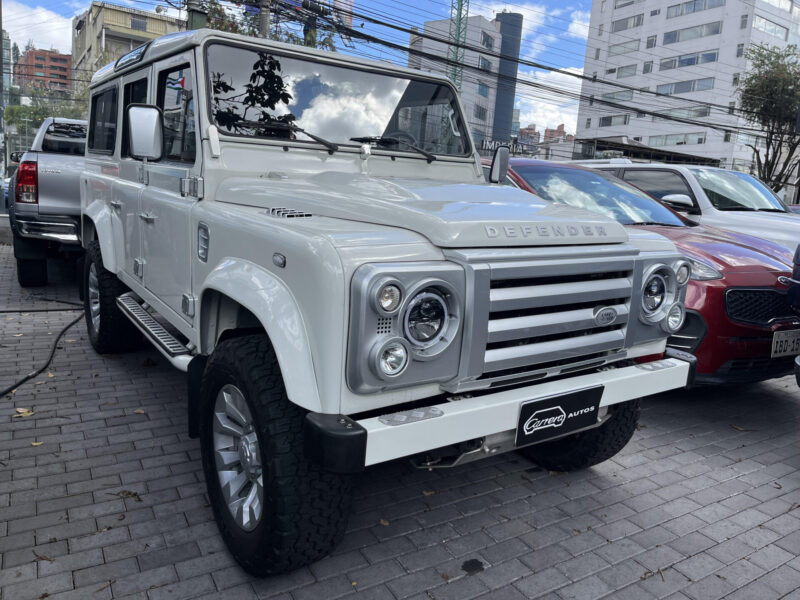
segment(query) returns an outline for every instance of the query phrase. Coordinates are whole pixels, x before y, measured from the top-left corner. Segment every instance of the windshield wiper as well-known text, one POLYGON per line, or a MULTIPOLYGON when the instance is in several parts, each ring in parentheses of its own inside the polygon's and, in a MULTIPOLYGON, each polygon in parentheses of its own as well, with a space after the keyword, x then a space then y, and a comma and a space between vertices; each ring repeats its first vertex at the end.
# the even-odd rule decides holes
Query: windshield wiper
POLYGON ((662 222, 650 221, 648 222, 636 222, 629 224, 635 226, 649 226, 656 225, 654 226, 676 227, 680 227, 684 226, 683 224, 677 225, 679 224, 671 224, 662 222))
POLYGON ((350 140, 361 143, 373 143, 379 146, 388 146, 393 144, 398 145, 402 145, 424 156, 429 164, 438 158, 435 155, 413 144, 401 139, 389 136, 363 136, 361 137, 351 137, 350 140))
POLYGON ((762 212, 769 212, 782 213, 789 212, 782 209, 774 208, 760 208, 756 210, 762 212))
POLYGON ((756 211, 756 209, 749 207, 741 206, 737 206, 739 207, 718 207, 718 210, 723 211, 756 211))
POLYGON ((255 128, 270 130, 290 131, 304 134, 316 142, 327 148, 330 154, 332 154, 339 149, 338 145, 313 134, 294 124, 280 121, 274 121, 270 122, 264 121, 255 121, 242 118, 236 118, 232 124, 255 128))

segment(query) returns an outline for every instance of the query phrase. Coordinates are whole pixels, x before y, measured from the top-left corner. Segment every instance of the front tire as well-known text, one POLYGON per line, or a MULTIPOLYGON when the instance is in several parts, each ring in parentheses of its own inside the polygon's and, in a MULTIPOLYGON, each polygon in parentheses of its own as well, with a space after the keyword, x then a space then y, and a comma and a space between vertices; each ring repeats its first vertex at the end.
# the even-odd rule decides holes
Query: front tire
POLYGON ((533 445, 519 450, 520 453, 547 470, 564 472, 584 469, 602 462, 612 457, 624 448, 635 432, 640 412, 639 399, 609 406, 610 418, 599 427, 552 441, 533 445))
POLYGON ((324 471, 304 456, 303 423, 306 412, 288 399, 275 353, 267 337, 261 334, 222 341, 215 349, 206 366, 201 384, 200 431, 203 467, 212 508, 221 533, 229 550, 244 569, 253 575, 264 576, 291 571, 327 556, 344 535, 349 509, 352 478, 324 471))
POLYGON ((135 327, 121 312, 116 303, 116 298, 129 290, 116 276, 104 268, 99 242, 95 241, 90 242, 86 250, 83 266, 83 301, 88 335, 93 348, 100 354, 123 352, 137 348, 141 340, 141 335, 135 327))

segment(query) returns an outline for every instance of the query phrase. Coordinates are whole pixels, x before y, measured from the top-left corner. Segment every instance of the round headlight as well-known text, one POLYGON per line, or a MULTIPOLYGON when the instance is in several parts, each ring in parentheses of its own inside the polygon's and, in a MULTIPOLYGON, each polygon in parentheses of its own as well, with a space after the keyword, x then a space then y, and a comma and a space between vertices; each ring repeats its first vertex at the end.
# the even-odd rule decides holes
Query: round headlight
POLYGON ((682 305, 677 303, 672 305, 668 311, 666 319, 663 322, 664 329, 669 333, 675 333, 682 327, 685 317, 685 311, 682 305))
POLYGON ((440 294, 429 289, 419 293, 410 301, 405 313, 404 328, 406 336, 413 344, 425 347, 434 344, 445 328, 449 315, 446 302, 440 294))
POLYGON ((678 268, 676 272, 676 278, 679 285, 683 285, 687 283, 691 274, 691 270, 690 266, 686 263, 682 263, 678 268))
POLYGON ((642 301, 642 305, 646 313, 652 314, 661 307, 667 294, 667 283, 664 277, 658 273, 652 273, 649 277, 644 286, 642 301))
POLYGON ((377 299, 378 306, 384 311, 388 313, 395 311, 399 307, 402 297, 401 289, 395 284, 390 283, 385 285, 384 285, 378 290, 377 299))
POLYGON ((391 377, 396 376, 403 372, 408 363, 408 353, 405 346, 398 342, 391 342, 380 350, 378 358, 378 362, 380 370, 384 375, 391 377))

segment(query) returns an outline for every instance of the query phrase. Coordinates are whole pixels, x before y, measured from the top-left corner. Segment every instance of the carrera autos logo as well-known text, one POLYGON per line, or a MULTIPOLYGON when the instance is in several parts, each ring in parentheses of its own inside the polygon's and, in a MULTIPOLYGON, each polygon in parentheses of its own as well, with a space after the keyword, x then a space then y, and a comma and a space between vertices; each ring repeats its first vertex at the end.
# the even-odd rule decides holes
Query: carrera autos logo
POLYGON ((524 424, 523 429, 525 435, 530 435, 540 430, 551 428, 554 429, 560 428, 568 419, 594 411, 594 407, 592 406, 572 412, 567 414, 561 406, 554 406, 534 412, 524 424))

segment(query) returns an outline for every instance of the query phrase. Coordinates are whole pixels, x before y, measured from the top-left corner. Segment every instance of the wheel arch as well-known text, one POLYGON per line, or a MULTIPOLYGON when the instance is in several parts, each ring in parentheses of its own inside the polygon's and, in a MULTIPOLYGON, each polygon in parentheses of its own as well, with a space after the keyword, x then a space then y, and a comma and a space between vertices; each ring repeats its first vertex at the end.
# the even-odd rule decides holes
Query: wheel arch
POLYGON ((243 260, 227 259, 208 276, 199 297, 199 349, 201 354, 210 355, 217 344, 227 339, 261 332, 265 334, 274 348, 289 399, 294 403, 312 412, 323 412, 322 401, 317 384, 310 344, 302 314, 294 298, 285 285, 275 276, 257 265, 243 260))
POLYGON ((90 242, 95 240, 99 241, 104 267, 112 273, 118 273, 118 264, 113 241, 111 216, 108 210, 102 202, 94 201, 82 212, 81 223, 81 242, 84 248, 87 248, 90 242))

